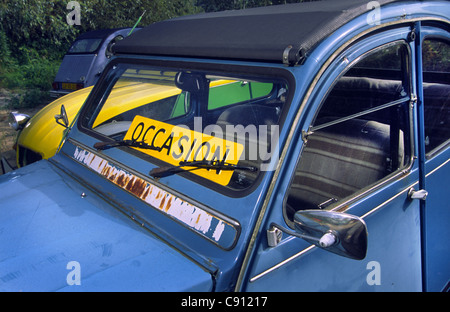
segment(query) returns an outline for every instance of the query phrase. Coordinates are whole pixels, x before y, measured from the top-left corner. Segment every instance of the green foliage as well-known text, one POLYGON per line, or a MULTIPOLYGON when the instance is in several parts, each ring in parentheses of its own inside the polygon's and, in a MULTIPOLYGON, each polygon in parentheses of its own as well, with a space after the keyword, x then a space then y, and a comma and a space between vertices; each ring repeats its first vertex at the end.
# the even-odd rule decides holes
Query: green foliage
POLYGON ((213 12, 227 10, 236 10, 250 8, 265 6, 284 4, 291 3, 295 3, 313 1, 315 0, 199 0, 195 3, 199 6, 206 12, 213 12))
POLYGON ((17 89, 34 88, 42 90, 50 90, 52 83, 60 64, 60 61, 51 61, 44 59, 32 58, 20 66, 16 61, 15 63, 11 62, 8 67, 0 72, 0 76, 1 86, 10 89, 17 89))
POLYGON ((5 61, 10 58, 10 52, 7 38, 5 34, 1 29, 0 32, 0 59, 2 62, 0 64, 4 64, 5 61))
POLYGON ((13 108, 34 107, 40 105, 43 101, 47 100, 48 94, 62 58, 68 47, 78 34, 79 30, 68 25, 66 21, 66 1, 20 0, 14 1, 0 0, 0 87, 11 89, 15 90, 16 95, 9 102, 7 106, 13 108))
POLYGON ((42 100, 44 92, 49 90, 62 58, 72 43, 79 34, 92 30, 134 26, 144 11, 145 12, 139 25, 141 27, 163 20, 187 14, 234 9, 240 9, 260 6, 303 1, 301 0, 119 0, 115 1, 105 0, 78 0, 81 11, 81 25, 68 25, 66 17, 74 9, 66 7, 70 0, 0 0, 0 87, 21 90, 30 90, 24 94, 13 98, 10 104, 15 106, 32 105, 38 100, 42 100))
POLYGON ((204 11, 195 5, 195 0, 122 0, 118 1, 98 0, 85 0, 81 3, 81 27, 83 31, 98 29, 122 27, 132 27, 137 21, 144 11, 145 11, 139 26, 143 26, 151 24, 155 22, 171 18, 188 14, 192 14, 204 11))
POLYGON ((40 57, 50 58, 54 59, 61 58, 68 46, 76 37, 79 32, 79 30, 67 24, 66 19, 67 11, 66 6, 68 1, 64 0, 45 1, 47 0, 17 0, 11 3, 11 0, 0 0, 0 27, 7 37, 11 55, 20 63, 25 63, 30 57, 26 54, 33 48, 40 57))
POLYGON ((442 41, 436 40, 425 40, 423 44, 423 65, 424 71, 437 72, 450 72, 450 49, 449 45, 442 41))
POLYGON ((37 89, 30 89, 28 90, 19 92, 12 97, 7 103, 6 108, 11 109, 15 109, 32 108, 37 107, 45 103, 50 103, 51 99, 48 91, 45 91, 37 89))

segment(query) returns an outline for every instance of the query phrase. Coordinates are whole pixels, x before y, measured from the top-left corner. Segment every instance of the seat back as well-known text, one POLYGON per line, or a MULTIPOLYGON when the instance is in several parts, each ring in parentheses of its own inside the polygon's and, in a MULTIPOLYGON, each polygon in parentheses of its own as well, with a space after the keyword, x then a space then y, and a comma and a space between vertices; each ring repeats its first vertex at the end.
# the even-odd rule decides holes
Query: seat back
POLYGON ((296 211, 302 209, 312 209, 323 208, 327 205, 346 197, 386 176, 390 154, 390 130, 388 125, 374 121, 370 121, 353 119, 317 131, 309 136, 294 177, 288 199, 287 204, 292 214, 296 211))
POLYGON ((424 101, 425 105, 424 107, 426 146, 426 152, 430 151, 444 142, 448 140, 450 132, 450 84, 427 83, 423 83, 424 101))

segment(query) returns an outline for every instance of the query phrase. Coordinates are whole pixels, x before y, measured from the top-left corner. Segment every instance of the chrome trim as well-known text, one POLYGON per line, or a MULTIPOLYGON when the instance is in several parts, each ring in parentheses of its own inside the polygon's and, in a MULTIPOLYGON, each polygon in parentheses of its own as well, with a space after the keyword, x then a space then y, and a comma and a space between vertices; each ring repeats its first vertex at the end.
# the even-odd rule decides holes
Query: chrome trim
POLYGON ((409 186, 404 189, 392 197, 382 203, 361 216, 363 219, 369 216, 382 207, 395 199, 399 197, 404 193, 406 192, 408 195, 409 190, 420 182, 416 181, 409 186))
POLYGON ((10 112, 8 117, 9 119, 9 125, 13 130, 18 131, 23 129, 31 118, 29 115, 17 112, 18 111, 13 111, 15 112, 10 112))
POLYGON ((426 174, 426 178, 427 177, 432 174, 438 170, 442 167, 446 165, 446 164, 450 162, 450 158, 448 159, 444 162, 428 173, 426 174))
POLYGON ((399 178, 407 175, 411 170, 413 166, 415 157, 411 157, 411 159, 408 166, 404 168, 397 171, 396 173, 381 180, 377 183, 368 188, 357 193, 352 195, 352 197, 342 202, 338 205, 330 209, 330 211, 335 211, 344 212, 349 209, 349 206, 353 203, 361 199, 384 185, 389 183, 399 178))
POLYGON ((450 138, 443 142, 432 150, 427 153, 425 157, 426 157, 426 160, 428 160, 434 157, 445 150, 450 144, 450 138))
POLYGON ((309 130, 308 135, 312 134, 313 133, 318 130, 322 129, 353 119, 381 110, 409 101, 410 101, 410 97, 405 97, 400 99, 393 101, 387 103, 370 109, 344 117, 337 119, 333 121, 318 125, 319 126, 314 126, 309 130))
POLYGON ((259 274, 255 276, 249 280, 250 283, 254 282, 267 274, 281 267, 291 261, 307 253, 316 247, 315 245, 311 245, 311 246, 288 258, 274 266, 259 274))

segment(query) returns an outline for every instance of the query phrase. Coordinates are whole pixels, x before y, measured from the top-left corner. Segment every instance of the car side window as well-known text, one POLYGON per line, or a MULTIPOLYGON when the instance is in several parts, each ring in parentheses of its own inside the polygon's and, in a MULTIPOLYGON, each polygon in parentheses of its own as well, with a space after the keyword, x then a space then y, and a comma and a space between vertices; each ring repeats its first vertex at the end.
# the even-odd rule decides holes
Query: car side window
POLYGON ((293 220, 293 216, 296 211, 306 209, 328 209, 361 192, 408 164, 410 157, 410 147, 409 80, 408 76, 409 58, 408 49, 401 43, 374 50, 352 66, 337 80, 324 100, 309 131, 304 133, 305 143, 287 194, 284 213, 288 223, 293 220))
POLYGON ((450 60, 450 46, 449 42, 435 39, 426 39, 423 43, 422 60, 423 58, 423 84, 424 106, 425 136, 425 152, 428 153, 445 144, 450 140, 450 60))

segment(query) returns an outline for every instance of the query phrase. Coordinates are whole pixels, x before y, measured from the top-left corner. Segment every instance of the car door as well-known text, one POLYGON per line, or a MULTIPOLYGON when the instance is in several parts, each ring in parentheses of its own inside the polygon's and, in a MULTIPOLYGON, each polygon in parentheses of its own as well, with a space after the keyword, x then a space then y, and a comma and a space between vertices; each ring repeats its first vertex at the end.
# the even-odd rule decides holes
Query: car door
POLYGON ((422 46, 423 92, 424 134, 423 139, 425 159, 425 182, 423 186, 428 194, 423 203, 423 223, 424 269, 425 291, 440 291, 448 289, 450 274, 449 266, 450 260, 450 250, 448 242, 445 238, 450 237, 450 229, 449 225, 450 215, 450 206, 445 195, 449 190, 450 182, 450 151, 449 147, 450 135, 450 37, 448 32, 439 28, 423 27, 421 33, 423 37, 422 46))
POLYGON ((307 107, 314 108, 302 120, 306 121, 293 138, 280 170, 278 182, 274 188, 272 197, 268 203, 268 214, 261 226, 260 235, 249 263, 249 268, 242 282, 242 289, 249 291, 412 291, 421 290, 420 214, 419 201, 409 199, 408 190, 418 182, 418 170, 413 143, 413 124, 414 90, 411 70, 413 45, 408 38, 410 29, 405 27, 394 31, 382 32, 349 47, 336 58, 318 81, 306 103, 307 107), (294 231, 294 216, 296 211, 309 210, 329 210, 348 213, 363 218, 368 230, 368 247, 366 256, 361 261, 338 255, 316 247, 288 233, 294 231), (272 242, 274 228, 286 230, 277 233, 277 243, 272 242))

